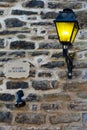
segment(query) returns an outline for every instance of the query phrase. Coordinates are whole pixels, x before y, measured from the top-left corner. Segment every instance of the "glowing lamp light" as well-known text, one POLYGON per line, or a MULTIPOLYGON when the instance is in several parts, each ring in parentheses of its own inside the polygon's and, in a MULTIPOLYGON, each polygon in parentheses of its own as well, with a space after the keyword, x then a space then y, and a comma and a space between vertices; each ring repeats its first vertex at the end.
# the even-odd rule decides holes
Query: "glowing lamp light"
POLYGON ((79 28, 77 18, 76 20, 76 16, 74 12, 70 9, 65 9, 61 12, 59 12, 59 14, 56 19, 55 21, 54 19, 54 21, 56 28, 58 36, 60 43, 65 44, 70 44, 71 43, 72 44, 73 43, 79 28))

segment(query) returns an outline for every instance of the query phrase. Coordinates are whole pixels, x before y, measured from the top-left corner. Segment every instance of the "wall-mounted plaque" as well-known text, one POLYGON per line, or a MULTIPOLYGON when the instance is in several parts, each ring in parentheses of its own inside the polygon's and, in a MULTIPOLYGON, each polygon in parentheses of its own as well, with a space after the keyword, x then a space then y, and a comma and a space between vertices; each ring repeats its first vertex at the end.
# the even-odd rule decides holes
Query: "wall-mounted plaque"
POLYGON ((4 67, 5 75, 8 79, 9 78, 27 78, 29 76, 30 64, 26 62, 18 61, 11 61, 13 62, 9 62, 5 64, 5 69, 4 67))

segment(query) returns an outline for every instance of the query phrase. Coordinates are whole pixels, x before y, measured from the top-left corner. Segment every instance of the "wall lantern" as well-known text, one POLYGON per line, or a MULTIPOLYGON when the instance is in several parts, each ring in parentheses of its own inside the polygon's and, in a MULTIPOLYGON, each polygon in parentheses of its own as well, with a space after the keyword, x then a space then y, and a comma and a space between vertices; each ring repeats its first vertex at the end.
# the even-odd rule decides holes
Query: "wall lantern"
POLYGON ((59 40, 62 45, 63 49, 63 55, 65 58, 67 64, 68 72, 68 78, 71 79, 72 77, 73 61, 73 55, 74 53, 69 54, 68 51, 68 49, 72 46, 72 42, 73 43, 79 28, 78 22, 75 14, 71 9, 67 8, 62 11, 60 11, 56 19, 57 20, 54 20, 55 25, 56 27, 57 33, 59 40))

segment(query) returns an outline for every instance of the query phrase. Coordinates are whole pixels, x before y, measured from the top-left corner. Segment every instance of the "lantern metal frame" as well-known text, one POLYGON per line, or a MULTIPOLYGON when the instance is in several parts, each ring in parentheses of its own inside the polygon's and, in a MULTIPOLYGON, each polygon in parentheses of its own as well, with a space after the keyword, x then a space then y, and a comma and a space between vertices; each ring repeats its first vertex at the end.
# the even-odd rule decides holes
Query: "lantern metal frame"
POLYGON ((56 27, 58 38, 60 42, 62 44, 63 54, 64 58, 65 56, 65 60, 67 64, 68 73, 67 74, 69 79, 73 78, 72 77, 72 71, 74 67, 73 65, 74 53, 70 53, 69 54, 68 49, 72 47, 72 43, 73 43, 79 29, 79 27, 77 19, 75 13, 71 10, 73 9, 66 8, 62 11, 60 11, 57 17, 54 21, 56 27), (66 24, 70 23, 68 24, 73 23, 74 23, 74 24, 71 35, 70 36, 69 41, 65 40, 66 41, 62 41, 59 35, 59 34, 58 30, 59 32, 57 25, 60 21, 62 25, 62 23, 68 23, 66 24), (74 34, 75 29, 76 31, 74 34))

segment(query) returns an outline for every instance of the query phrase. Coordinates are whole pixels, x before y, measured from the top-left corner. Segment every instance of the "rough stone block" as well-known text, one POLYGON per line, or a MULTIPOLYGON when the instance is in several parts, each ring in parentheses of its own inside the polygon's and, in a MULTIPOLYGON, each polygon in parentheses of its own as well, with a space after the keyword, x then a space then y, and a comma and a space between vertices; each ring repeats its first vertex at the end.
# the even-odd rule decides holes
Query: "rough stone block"
POLYGON ((45 13, 41 12, 41 18, 44 19, 55 19, 57 17, 58 13, 54 12, 49 12, 45 13))
POLYGON ((27 22, 24 22, 16 18, 9 18, 5 20, 6 27, 9 28, 17 27, 21 27, 27 24, 25 23, 27 22))
POLYGON ((79 113, 60 113, 55 116, 50 116, 50 119, 49 117, 51 124, 67 123, 78 122, 79 122, 81 118, 79 113))
POLYGON ((30 113, 22 114, 23 113, 19 114, 21 113, 17 114, 16 119, 15 117, 15 121, 16 123, 27 124, 33 124, 40 125, 45 123, 46 121, 46 115, 39 113, 38 114, 34 113, 30 113))
POLYGON ((7 89, 20 89, 18 88, 25 89, 29 87, 29 86, 27 82, 22 82, 24 81, 19 82, 9 81, 6 83, 7 89))
POLYGON ((23 7, 32 8, 44 8, 44 2, 39 0, 31 0, 31 1, 24 3, 23 2, 23 7))
POLYGON ((17 15, 35 15, 39 13, 31 11, 19 10, 12 10, 12 13, 10 14, 17 15))
POLYGON ((13 101, 15 98, 15 96, 7 93, 2 93, 4 94, 0 94, 0 100, 3 101, 13 101))
POLYGON ((11 113, 9 112, 0 112, 0 122, 11 123, 12 122, 12 118, 13 118, 11 113))
POLYGON ((25 41, 13 41, 12 43, 11 41, 10 48, 13 49, 35 49, 35 44, 33 42, 25 41))
POLYGON ((57 43, 50 43, 44 42, 46 43, 42 42, 40 43, 39 44, 39 49, 60 49, 61 47, 61 45, 57 43))
POLYGON ((45 64, 41 65, 41 67, 46 68, 52 69, 62 67, 64 66, 64 61, 51 61, 53 62, 49 62, 45 64))
POLYGON ((41 98, 42 100, 50 102, 55 101, 70 101, 71 99, 69 94, 61 93, 56 94, 58 93, 52 93, 54 94, 44 94, 41 98))

